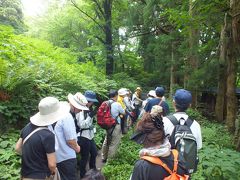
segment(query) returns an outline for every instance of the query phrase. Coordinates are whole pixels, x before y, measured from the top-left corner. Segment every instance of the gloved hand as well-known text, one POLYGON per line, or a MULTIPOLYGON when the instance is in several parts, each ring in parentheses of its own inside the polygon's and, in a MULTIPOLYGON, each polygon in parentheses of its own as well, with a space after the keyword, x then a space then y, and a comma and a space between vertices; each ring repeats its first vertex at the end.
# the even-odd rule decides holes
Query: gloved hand
POLYGON ((92 119, 96 114, 96 111, 90 111, 89 114, 89 115, 92 119))

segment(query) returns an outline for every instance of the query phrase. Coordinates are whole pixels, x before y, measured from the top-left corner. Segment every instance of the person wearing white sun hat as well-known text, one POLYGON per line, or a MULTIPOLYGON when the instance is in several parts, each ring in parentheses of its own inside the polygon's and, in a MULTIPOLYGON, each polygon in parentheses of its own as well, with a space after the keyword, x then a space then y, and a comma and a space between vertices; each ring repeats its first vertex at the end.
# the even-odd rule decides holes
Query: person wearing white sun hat
POLYGON ((41 100, 38 106, 39 112, 30 118, 30 122, 22 129, 20 137, 15 147, 17 152, 22 154, 21 173, 21 179, 44 179, 55 173, 56 166, 55 145, 55 139, 54 134, 46 127, 58 121, 69 112, 70 107, 67 102, 59 102, 58 98, 52 97, 46 97, 41 100))
POLYGON ((58 143, 55 147, 56 151, 57 163, 57 167, 59 171, 61 178, 61 180, 76 180, 77 178, 77 164, 76 153, 80 153, 80 147, 77 143, 77 137, 75 124, 74 119, 76 114, 81 111, 84 110, 88 110, 87 105, 86 107, 87 102, 86 98, 80 93, 79 92, 74 95, 70 94, 68 94, 68 98, 67 96, 69 102, 70 108, 67 115, 62 117, 56 124, 52 126, 52 130, 54 131, 58 143))

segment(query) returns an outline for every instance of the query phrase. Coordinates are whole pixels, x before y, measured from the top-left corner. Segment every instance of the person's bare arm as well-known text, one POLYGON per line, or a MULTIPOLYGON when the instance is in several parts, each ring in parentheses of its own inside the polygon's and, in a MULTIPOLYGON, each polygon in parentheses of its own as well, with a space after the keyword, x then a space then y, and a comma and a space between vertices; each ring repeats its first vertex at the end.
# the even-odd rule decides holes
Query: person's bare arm
POLYGON ((47 154, 48 166, 49 170, 50 168, 51 174, 55 174, 56 168, 56 157, 55 152, 53 153, 47 154))
POLYGON ((22 138, 19 138, 15 146, 15 151, 19 154, 21 155, 22 151, 21 153, 22 147, 22 142, 23 144, 22 138))
POLYGON ((80 151, 80 147, 77 143, 75 139, 71 140, 67 140, 67 144, 73 149, 74 149, 76 153, 79 153, 80 151))

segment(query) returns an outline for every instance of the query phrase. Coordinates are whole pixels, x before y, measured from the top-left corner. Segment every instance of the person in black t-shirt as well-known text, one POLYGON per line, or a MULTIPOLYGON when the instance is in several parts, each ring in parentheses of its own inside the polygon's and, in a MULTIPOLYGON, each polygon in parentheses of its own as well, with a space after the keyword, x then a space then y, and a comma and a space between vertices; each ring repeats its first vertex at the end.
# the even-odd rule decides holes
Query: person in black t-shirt
POLYGON ((46 97, 41 100, 38 106, 39 112, 30 118, 30 122, 22 129, 20 137, 17 143, 15 148, 17 152, 22 154, 21 173, 22 179, 45 179, 51 175, 55 173, 56 168, 55 145, 55 137, 53 133, 49 130, 48 130, 47 126, 52 124, 58 121, 64 115, 69 112, 70 108, 67 102, 59 102, 59 100, 53 97, 46 97))

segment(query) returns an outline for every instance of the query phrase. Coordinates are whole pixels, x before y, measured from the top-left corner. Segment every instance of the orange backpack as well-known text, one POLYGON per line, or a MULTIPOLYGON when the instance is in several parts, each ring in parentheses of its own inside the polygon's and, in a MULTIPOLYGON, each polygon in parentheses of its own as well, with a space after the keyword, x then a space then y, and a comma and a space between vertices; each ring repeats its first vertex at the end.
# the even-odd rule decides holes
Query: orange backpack
POLYGON ((164 163, 161 161, 159 157, 145 156, 143 156, 140 158, 148 161, 154 164, 160 165, 161 166, 166 170, 168 171, 170 175, 164 178, 164 180, 188 180, 189 178, 189 176, 187 175, 182 176, 178 174, 177 174, 178 158, 178 151, 175 149, 172 150, 172 151, 174 158, 174 165, 173 170, 170 170, 168 166, 164 163))

